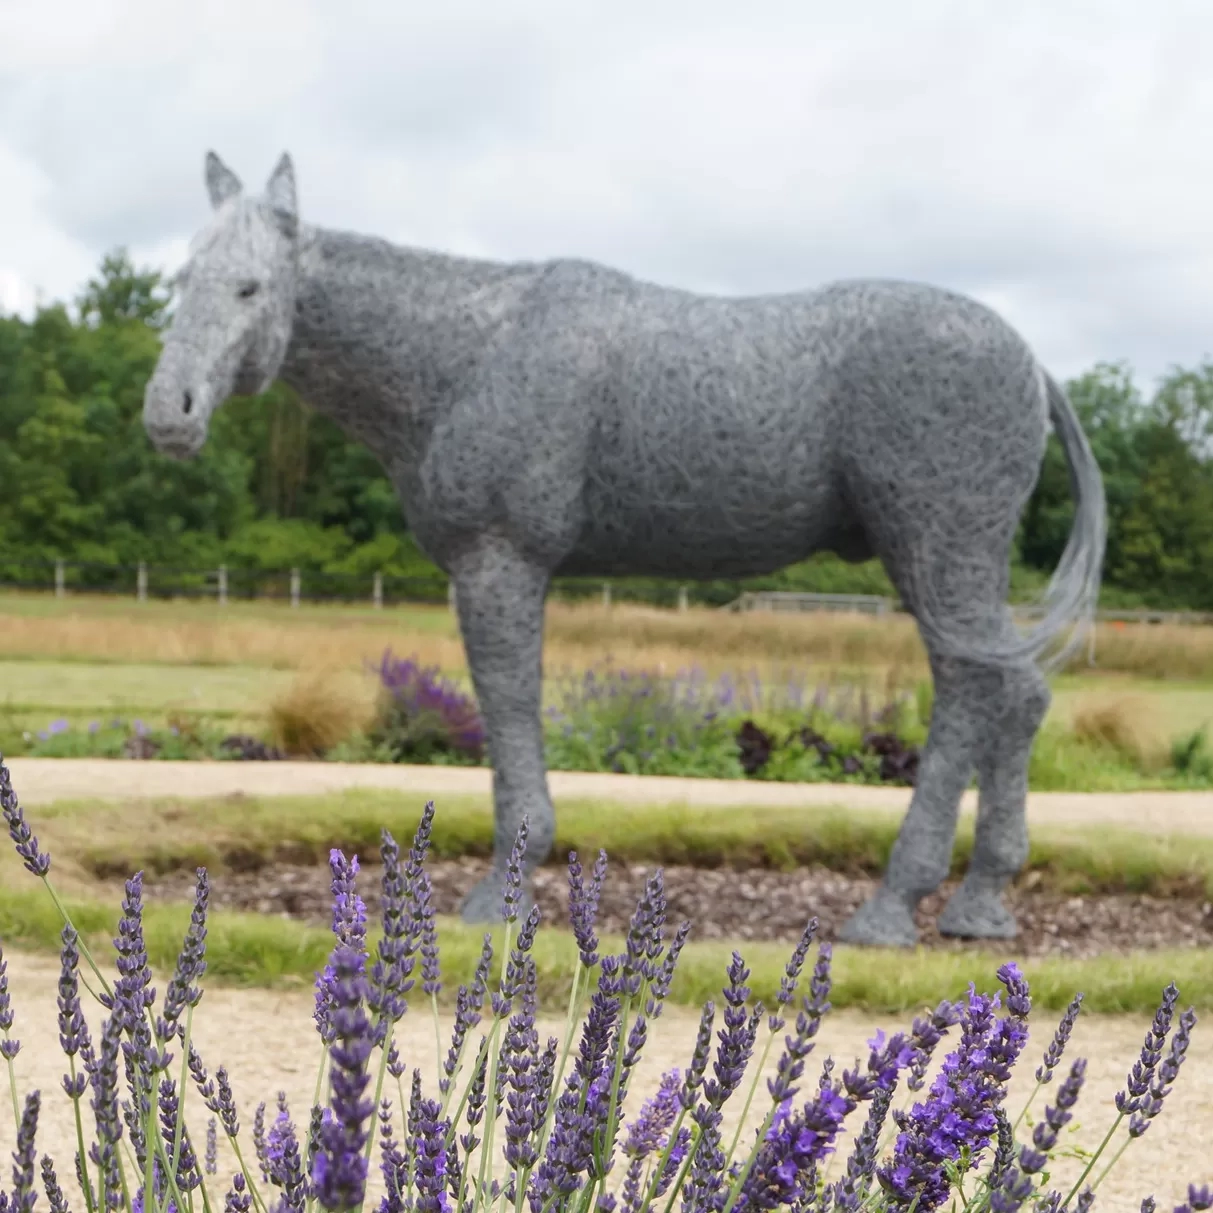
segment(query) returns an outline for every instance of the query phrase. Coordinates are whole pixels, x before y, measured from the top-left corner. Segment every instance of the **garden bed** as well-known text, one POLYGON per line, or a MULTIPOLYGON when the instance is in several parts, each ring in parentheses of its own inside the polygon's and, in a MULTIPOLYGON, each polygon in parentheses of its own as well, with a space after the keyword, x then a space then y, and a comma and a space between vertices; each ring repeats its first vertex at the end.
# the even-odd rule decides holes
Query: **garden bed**
MULTIPOLYGON (((844 875, 816 865, 787 872, 767 868, 735 869, 666 865, 664 869, 670 922, 693 921, 695 938, 795 942, 810 914, 820 918, 822 939, 834 939, 840 927, 876 886, 874 879, 844 875)), ((1086 958, 1132 950, 1213 947, 1213 905, 1201 898, 1163 898, 1140 894, 1099 894, 1079 896, 1041 888, 1038 875, 1031 873, 1006 897, 1020 924, 1020 938, 997 947, 1008 956, 1086 958)), ((330 873, 327 866, 272 863, 253 871, 226 871, 212 883, 212 906, 275 914, 318 925, 327 924, 331 915, 330 873)), ((605 933, 624 933, 651 865, 614 865, 603 892, 599 922, 605 933)), ((488 870, 488 861, 478 858, 428 861, 436 913, 456 915, 462 895, 488 870)), ((562 867, 543 867, 534 874, 534 890, 547 923, 567 922, 567 881, 562 867)), ((918 917, 924 946, 937 950, 965 950, 991 945, 943 939, 934 928, 935 918, 956 883, 950 882, 921 905, 918 917)), ((193 894, 193 873, 180 872, 147 879, 145 886, 150 899, 187 901, 193 894)), ((380 869, 365 865, 359 886, 372 914, 378 911, 380 869)))
MULTIPOLYGON (((902 684, 890 673, 884 686, 871 690, 862 682, 811 681, 798 675, 768 682, 755 673, 710 678, 698 667, 674 672, 620 669, 607 662, 601 667, 552 679, 542 720, 548 770, 801 783, 837 783, 913 787, 932 712, 930 683, 902 684)), ((389 652, 373 670, 377 688, 374 705, 350 697, 327 676, 307 674, 272 701, 262 728, 246 720, 247 732, 201 713, 170 712, 163 720, 53 720, 43 729, 7 737, 10 752, 37 757, 166 760, 272 761, 287 758, 340 762, 488 766, 485 730, 474 699, 462 683, 389 652)), ((1078 712, 1069 723, 1048 723, 1035 740, 1028 782, 1033 791, 1110 791, 1213 787, 1213 750, 1203 727, 1166 739, 1119 700, 1078 712)))

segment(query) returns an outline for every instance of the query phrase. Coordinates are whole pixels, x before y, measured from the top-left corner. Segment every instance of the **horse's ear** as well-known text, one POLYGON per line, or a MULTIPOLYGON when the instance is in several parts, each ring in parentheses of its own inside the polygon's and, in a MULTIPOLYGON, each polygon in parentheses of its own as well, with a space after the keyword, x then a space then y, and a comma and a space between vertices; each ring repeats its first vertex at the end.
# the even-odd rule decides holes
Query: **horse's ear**
POLYGON ((266 200, 269 204, 277 221, 288 235, 294 235, 298 224, 297 193, 293 163, 289 154, 284 152, 280 158, 268 181, 265 193, 266 200))
POLYGON ((225 165, 214 151, 208 151, 206 158, 206 184, 212 206, 217 209, 227 200, 241 192, 242 185, 238 177, 225 165))

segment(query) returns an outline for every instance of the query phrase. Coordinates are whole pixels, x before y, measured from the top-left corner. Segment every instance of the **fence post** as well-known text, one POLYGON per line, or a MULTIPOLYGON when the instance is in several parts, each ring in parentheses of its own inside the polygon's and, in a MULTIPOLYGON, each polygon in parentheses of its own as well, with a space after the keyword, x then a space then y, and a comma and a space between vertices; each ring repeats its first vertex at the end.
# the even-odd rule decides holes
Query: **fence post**
POLYGON ((377 571, 374 575, 373 582, 372 601, 375 609, 382 609, 383 603, 383 581, 381 572, 377 571))
POLYGON ((602 586, 602 603, 603 607, 609 609, 612 601, 611 588, 609 582, 604 582, 602 586))
POLYGON ((55 562, 54 578, 55 576, 55 594, 56 598, 62 598, 65 594, 65 573, 64 562, 58 558, 55 562))
POLYGON ((292 608, 298 608, 300 602, 301 582, 300 572, 298 568, 292 568, 290 571, 290 604, 292 608))
POLYGON ((448 581, 448 605, 451 612, 457 614, 456 591, 454 580, 452 579, 448 581))
POLYGON ((137 602, 146 602, 147 594, 147 572, 146 563, 141 560, 138 565, 137 572, 137 602))
POLYGON ((218 601, 219 605, 223 606, 227 604, 228 585, 226 565, 220 565, 218 569, 218 601))
POLYGON ((678 612, 685 612, 689 609, 688 592, 687 587, 684 585, 679 587, 678 596, 678 612))

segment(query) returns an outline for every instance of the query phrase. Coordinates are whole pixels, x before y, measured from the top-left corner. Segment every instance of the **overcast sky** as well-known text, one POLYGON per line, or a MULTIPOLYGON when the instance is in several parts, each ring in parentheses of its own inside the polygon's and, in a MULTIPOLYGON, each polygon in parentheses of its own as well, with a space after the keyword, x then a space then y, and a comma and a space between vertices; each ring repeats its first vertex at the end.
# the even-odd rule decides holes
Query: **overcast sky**
POLYGON ((993 305, 1019 327, 1054 372, 1069 377, 1101 359, 1130 361, 1145 386, 1174 363, 1193 365, 1213 351, 1213 76, 1208 69, 1213 3, 1188 0, 659 0, 0 0, 0 309, 28 312, 36 297, 71 299, 110 247, 127 244, 139 262, 172 268, 207 215, 202 156, 213 146, 252 188, 260 189, 282 149, 294 155, 304 219, 423 246, 494 258, 591 257, 659 282, 725 294, 795 289, 854 276, 910 277, 966 291, 993 305))

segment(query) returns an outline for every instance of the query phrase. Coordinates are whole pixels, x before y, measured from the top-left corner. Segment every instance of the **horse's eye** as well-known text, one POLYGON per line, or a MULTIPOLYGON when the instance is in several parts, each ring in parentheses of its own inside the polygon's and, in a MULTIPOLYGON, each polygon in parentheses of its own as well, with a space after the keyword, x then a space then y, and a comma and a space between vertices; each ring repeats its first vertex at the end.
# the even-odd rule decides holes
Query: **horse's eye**
POLYGON ((259 284, 255 282, 248 282, 239 287, 238 294, 239 298, 244 299, 250 298, 256 294, 259 288, 259 284))

